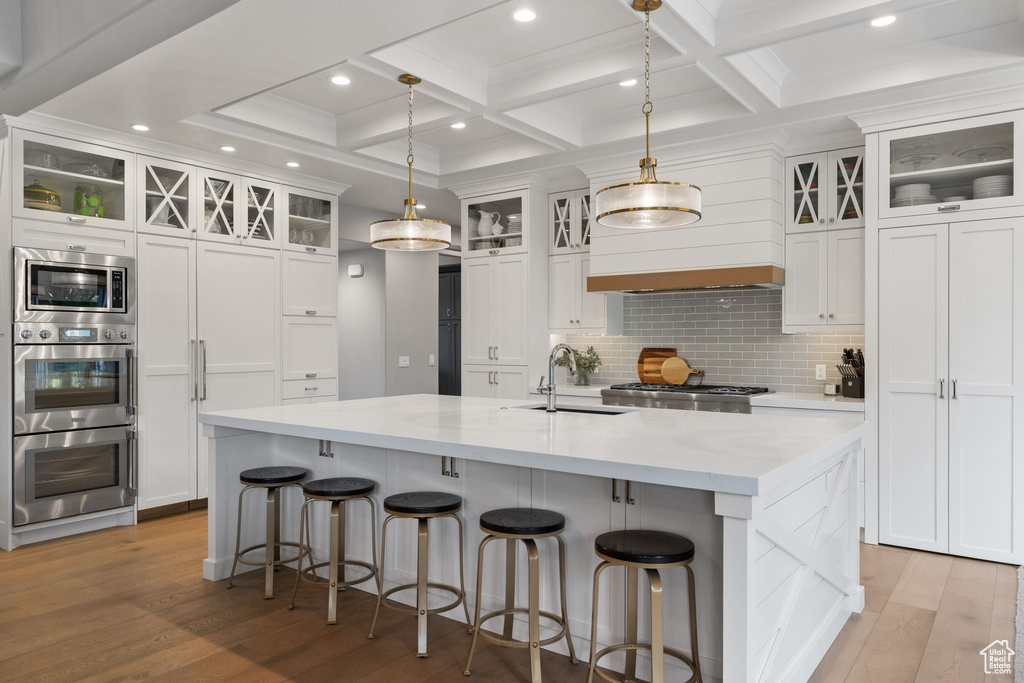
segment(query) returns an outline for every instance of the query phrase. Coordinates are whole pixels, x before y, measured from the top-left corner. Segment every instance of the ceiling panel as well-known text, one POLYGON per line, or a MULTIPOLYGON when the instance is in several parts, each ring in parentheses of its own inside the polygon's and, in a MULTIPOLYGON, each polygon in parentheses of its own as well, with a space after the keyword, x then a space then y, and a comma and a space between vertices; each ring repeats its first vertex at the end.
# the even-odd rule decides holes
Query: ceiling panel
POLYGON ((507 128, 486 119, 478 118, 464 121, 467 127, 460 129, 453 129, 448 125, 431 130, 416 134, 414 138, 414 144, 424 144, 441 150, 442 156, 445 151, 480 143, 500 135, 506 134, 510 132, 507 128))
POLYGON ((392 98, 403 96, 407 90, 401 83, 363 70, 347 63, 319 71, 272 90, 273 94, 334 115, 344 114, 392 98), (339 86, 330 82, 329 78, 335 75, 344 75, 352 81, 349 85, 339 86))

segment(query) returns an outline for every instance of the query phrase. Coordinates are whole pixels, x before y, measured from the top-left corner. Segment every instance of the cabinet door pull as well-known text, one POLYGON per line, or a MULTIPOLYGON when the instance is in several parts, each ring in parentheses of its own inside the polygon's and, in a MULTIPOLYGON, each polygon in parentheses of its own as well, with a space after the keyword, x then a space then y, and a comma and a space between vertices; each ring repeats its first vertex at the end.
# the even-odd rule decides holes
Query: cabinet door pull
POLYGON ((71 251, 78 251, 82 252, 86 251, 86 247, 82 245, 78 245, 70 244, 68 246, 68 250, 71 251))
POLYGON ((635 505, 636 501, 631 494, 631 481, 627 480, 626 483, 626 503, 629 505, 635 505))
POLYGON ((306 310, 305 313, 306 315, 315 316, 317 312, 316 310, 306 310))
POLYGON ((489 360, 493 360, 493 346, 489 346, 488 349, 488 358, 489 360))
POLYGON ((820 319, 824 319, 825 318, 825 314, 824 313, 820 313, 819 316, 820 319))
POLYGON ((835 314, 833 313, 829 313, 828 317, 831 319, 833 319, 835 318, 835 314))
POLYGON ((945 398, 944 393, 944 379, 940 378, 939 381, 940 387, 939 394, 938 398, 943 399, 945 398))
POLYGON ((316 253, 317 249, 314 247, 313 247, 308 246, 304 249, 308 252, 312 253, 316 253))
POLYGON ((577 325, 580 324, 580 320, 578 319, 576 319, 575 322, 577 325))
POLYGON ((307 392, 319 391, 319 387, 315 386, 312 387, 307 387, 303 390, 307 392))
POLYGON ((496 371, 494 371, 494 384, 497 385, 499 384, 499 380, 500 374, 496 371))
POLYGON ((824 224, 825 222, 824 218, 822 218, 818 220, 820 224, 824 224))
POLYGON ((612 478, 612 485, 611 500, 616 503, 621 502, 621 499, 617 492, 617 479, 612 478))
POLYGON ((951 379, 951 399, 958 399, 957 392, 957 379, 951 379))
POLYGON ((949 205, 939 206, 937 210, 941 213, 946 212, 951 212, 960 210, 960 204, 949 205))
POLYGON ((196 339, 190 339, 190 346, 191 352, 190 357, 191 371, 193 383, 193 392, 190 400, 194 402, 198 400, 199 390, 198 368, 199 366, 197 343, 196 339))
POLYGON ((201 359, 200 367, 201 373, 201 377, 200 388, 201 386, 200 400, 207 401, 207 361, 206 340, 199 340, 199 347, 201 359))
POLYGON ((499 360, 499 353, 498 346, 494 346, 494 360, 499 360))
POLYGON ((81 216, 68 216, 67 218, 68 222, 82 224, 86 223, 86 218, 81 216))
POLYGON ((306 373, 305 376, 306 378, 311 379, 315 378, 317 377, 317 373, 306 373))
POLYGON ((569 322, 570 326, 573 322, 574 321, 570 318, 568 322, 569 322))
POLYGON ((834 218, 836 217, 830 217, 829 219, 829 223, 834 223, 836 219, 834 218))

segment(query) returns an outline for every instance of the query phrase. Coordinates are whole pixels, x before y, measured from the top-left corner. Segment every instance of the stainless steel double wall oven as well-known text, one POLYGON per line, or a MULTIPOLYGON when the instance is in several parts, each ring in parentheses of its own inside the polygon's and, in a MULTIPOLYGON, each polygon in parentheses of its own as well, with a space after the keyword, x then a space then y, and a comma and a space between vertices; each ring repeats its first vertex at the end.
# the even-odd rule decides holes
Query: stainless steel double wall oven
POLYGON ((137 458, 135 436, 137 381, 135 286, 134 258, 18 248, 14 250, 14 344, 13 357, 14 401, 14 524, 18 526, 90 512, 131 506, 135 503, 137 458))

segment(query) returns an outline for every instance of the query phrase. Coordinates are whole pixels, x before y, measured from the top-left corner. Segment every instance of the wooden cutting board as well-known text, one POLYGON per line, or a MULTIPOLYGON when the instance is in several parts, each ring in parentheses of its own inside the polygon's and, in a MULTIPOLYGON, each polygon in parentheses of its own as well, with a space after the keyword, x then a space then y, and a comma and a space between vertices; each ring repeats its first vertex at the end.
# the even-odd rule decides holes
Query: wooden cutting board
POLYGON ((676 353, 676 348, 643 348, 639 356, 637 365, 639 378, 642 383, 655 384, 666 384, 667 382, 662 378, 661 369, 662 365, 667 359, 675 357, 676 353))
POLYGON ((692 369, 684 358, 673 357, 665 360, 661 367, 661 377, 667 384, 680 385, 685 384, 692 374, 703 378, 705 371, 692 369))

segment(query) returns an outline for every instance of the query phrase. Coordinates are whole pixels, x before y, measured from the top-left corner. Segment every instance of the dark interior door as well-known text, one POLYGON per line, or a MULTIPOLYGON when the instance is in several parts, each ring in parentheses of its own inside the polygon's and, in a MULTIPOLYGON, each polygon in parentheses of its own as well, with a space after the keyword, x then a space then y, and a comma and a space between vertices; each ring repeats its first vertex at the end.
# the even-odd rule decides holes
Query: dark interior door
POLYGON ((438 377, 439 383, 439 395, 461 395, 461 266, 440 266, 439 277, 438 377))

